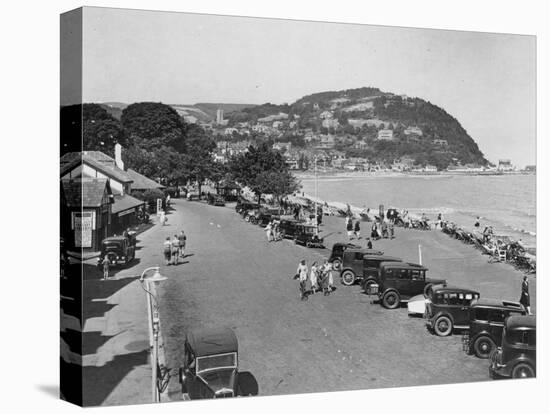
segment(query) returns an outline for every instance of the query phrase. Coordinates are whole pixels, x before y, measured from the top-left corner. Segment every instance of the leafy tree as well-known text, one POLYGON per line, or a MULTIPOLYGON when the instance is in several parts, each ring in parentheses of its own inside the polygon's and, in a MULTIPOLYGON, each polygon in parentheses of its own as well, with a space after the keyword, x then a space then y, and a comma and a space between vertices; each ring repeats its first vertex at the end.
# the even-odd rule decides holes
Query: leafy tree
POLYGON ((91 150, 100 151, 114 157, 114 147, 116 143, 126 146, 127 141, 125 132, 121 126, 120 122, 107 112, 101 105, 95 104, 82 104, 82 123, 83 145, 83 150, 91 150))
POLYGON ((291 193, 295 191, 299 188, 299 184, 295 177, 290 173, 282 155, 277 151, 272 150, 267 144, 263 144, 256 148, 251 146, 247 153, 241 154, 231 159, 228 167, 233 179, 242 185, 247 186, 253 191, 258 198, 258 203, 260 202, 261 194, 272 194, 278 199, 283 196, 291 193))
POLYGON ((161 103, 149 102, 143 102, 130 105, 123 110, 121 118, 122 125, 128 135, 131 144, 135 144, 144 149, 150 150, 164 146, 173 148, 179 152, 183 152, 185 144, 185 133, 186 127, 184 121, 172 107, 161 103))

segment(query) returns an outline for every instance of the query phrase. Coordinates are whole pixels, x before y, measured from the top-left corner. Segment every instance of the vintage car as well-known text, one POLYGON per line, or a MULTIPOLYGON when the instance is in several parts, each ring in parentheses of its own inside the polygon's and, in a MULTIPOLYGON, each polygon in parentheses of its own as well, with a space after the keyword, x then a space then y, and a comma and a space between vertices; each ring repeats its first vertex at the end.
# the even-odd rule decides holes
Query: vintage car
POLYGON ((536 317, 532 315, 524 316, 511 316, 506 320, 502 335, 501 346, 491 355, 490 376, 493 378, 505 377, 512 378, 530 378, 536 376, 536 317))
POLYGON ((194 330, 188 333, 184 345, 184 358, 179 377, 184 400, 191 399, 222 398, 238 396, 238 344, 236 336, 232 329, 227 327, 205 328, 194 330))
POLYGON ((518 302, 485 298, 481 298, 476 300, 472 301, 470 308, 469 330, 463 334, 463 349, 469 354, 474 354, 479 358, 488 359, 491 354, 501 343, 504 325, 506 318, 513 316, 526 315, 528 311, 518 302))
POLYGON ((411 298, 422 293, 427 294, 433 285, 442 284, 446 285, 446 280, 426 278, 427 267, 417 264, 402 262, 382 262, 380 266, 378 282, 369 284, 365 292, 369 295, 378 295, 381 304, 386 308, 393 309, 399 307, 401 302, 406 302, 411 298))
POLYGON ((121 265, 125 265, 132 261, 135 257, 135 246, 136 242, 135 235, 133 234, 127 236, 116 236, 105 238, 101 244, 101 253, 98 259, 98 267, 102 264, 104 257, 108 258, 112 266, 121 265))
POLYGON ((359 245, 354 244, 350 243, 335 243, 332 248, 331 254, 328 260, 332 265, 335 270, 340 270, 342 266, 342 259, 344 251, 351 250, 361 251, 365 254, 378 255, 382 255, 385 253, 379 250, 367 249, 359 245))
POLYGON ((223 197, 219 195, 215 194, 208 194, 207 199, 207 203, 211 205, 218 206, 225 206, 225 201, 223 197))
POLYGON ((257 224, 262 227, 266 227, 269 222, 273 220, 279 220, 280 218, 280 210, 276 208, 266 208, 261 210, 259 215, 258 217, 257 224))
POLYGON ((378 279, 379 269, 380 263, 393 261, 402 262, 402 259, 396 257, 390 256, 370 254, 366 254, 361 250, 355 250, 351 249, 344 252, 342 257, 341 276, 341 280, 344 285, 351 286, 359 280, 366 290, 366 286, 372 283, 376 283, 378 279))
POLYGON ((243 216, 245 221, 253 224, 257 224, 261 213, 261 208, 256 205, 255 208, 249 209, 244 212, 243 216))
POLYGON ((296 232, 297 226, 304 223, 303 221, 292 219, 281 219, 279 223, 279 228, 280 234, 282 238, 293 239, 294 239, 295 234, 296 232))
POLYGON ((469 329, 470 311, 470 306, 473 300, 479 298, 479 292, 473 290, 450 286, 435 286, 427 293, 426 314, 426 324, 429 330, 440 336, 449 336, 453 331, 453 329, 469 329))
POLYGON ((258 208, 258 204, 253 202, 245 201, 242 200, 238 201, 235 207, 236 212, 240 214, 244 217, 247 211, 253 209, 258 208))
POLYGON ((307 247, 315 247, 324 248, 323 242, 323 238, 319 237, 317 227, 313 225, 303 224, 297 224, 295 229, 294 238, 294 243, 306 246, 307 247))

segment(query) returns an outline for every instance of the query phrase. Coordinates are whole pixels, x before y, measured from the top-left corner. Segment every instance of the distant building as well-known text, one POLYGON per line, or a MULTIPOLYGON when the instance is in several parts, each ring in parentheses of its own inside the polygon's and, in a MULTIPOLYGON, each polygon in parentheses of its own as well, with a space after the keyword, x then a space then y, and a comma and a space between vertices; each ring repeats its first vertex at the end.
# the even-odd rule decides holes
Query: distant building
POLYGON ((369 120, 365 119, 348 119, 348 124, 353 127, 356 128, 360 128, 364 126, 365 125, 369 125, 369 120))
POLYGON ((319 116, 319 118, 324 119, 331 119, 333 118, 333 114, 329 111, 323 111, 319 116))
POLYGON ((237 133, 239 132, 237 128, 225 128, 224 133, 226 135, 232 135, 233 133, 237 133))
POLYGON ((274 144, 272 148, 276 150, 284 150, 288 153, 291 149, 291 142, 278 142, 274 144))
POLYGON ((334 148, 335 144, 335 140, 333 136, 331 135, 321 135, 319 138, 319 142, 316 147, 316 149, 330 149, 334 148))
POLYGON ((437 172, 437 167, 433 165, 427 165, 424 167, 424 171, 427 172, 437 172))
POLYGON ((393 140, 393 131, 389 129, 383 129, 379 131, 378 132, 378 140, 393 140))
POLYGON ((497 170, 502 171, 513 171, 515 168, 512 164, 510 159, 500 159, 497 168, 497 170))
POLYGON ((272 125, 273 128, 277 128, 277 129, 281 127, 283 124, 283 122, 281 121, 274 121, 272 125))
POLYGON ((223 124, 224 118, 224 113, 223 109, 217 109, 216 114, 216 123, 220 125, 223 124))
MULTIPOLYGON (((413 127, 409 127, 404 130, 404 134, 408 136, 409 135, 413 135, 422 136, 423 134, 422 130, 419 128, 415 126, 413 127)), ((443 139, 442 141, 444 141, 443 139)))
POLYGON ((325 128, 337 128, 339 125, 339 121, 336 119, 324 119, 322 122, 322 126, 325 128))
POLYGON ((536 172, 536 165, 528 165, 525 167, 525 171, 528 172, 536 172))
POLYGON ((434 145, 443 146, 448 146, 448 144, 447 140, 441 139, 435 139, 431 141, 434 145))

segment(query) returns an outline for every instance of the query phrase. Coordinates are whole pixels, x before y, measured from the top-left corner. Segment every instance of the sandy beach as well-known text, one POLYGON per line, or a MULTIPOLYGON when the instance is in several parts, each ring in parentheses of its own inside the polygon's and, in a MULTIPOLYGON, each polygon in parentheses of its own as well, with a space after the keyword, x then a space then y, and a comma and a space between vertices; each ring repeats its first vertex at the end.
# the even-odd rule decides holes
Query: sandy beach
MULTIPOLYGON (((235 329, 240 345, 239 370, 248 374, 257 382, 260 395, 267 395, 482 381, 488 380, 488 361, 466 355, 462 350, 461 335, 439 338, 426 331, 423 319, 409 317, 405 308, 392 311, 381 307, 364 294, 359 286, 344 287, 335 276, 336 290, 329 296, 315 295, 305 302, 299 301, 297 281, 291 280, 300 259, 306 259, 309 265, 328 257, 332 243, 347 240, 342 218, 324 216, 321 235, 325 238, 326 249, 310 249, 294 245, 292 241, 268 242, 263 229, 245 222, 234 210, 233 205, 215 207, 197 202, 173 200, 174 211, 169 215, 169 225, 162 229, 168 236, 183 228, 188 236, 187 257, 183 265, 164 267, 163 272, 169 279, 158 288, 167 364, 176 369, 183 359, 183 343, 187 330, 198 327, 226 325, 235 329)), ((422 245, 423 264, 429 268, 428 277, 445 277, 450 284, 479 290, 482 296, 512 300, 519 300, 522 273, 507 264, 488 263, 488 258, 475 249, 438 231, 424 231, 396 228, 396 239, 376 241, 373 247, 408 261, 418 262, 418 244, 422 245)), ((169 387, 170 399, 182 399, 177 379, 173 378, 169 387)), ((536 312, 536 279, 530 276, 532 311, 536 312)), ((369 223, 362 223, 362 232, 366 234, 369 223)), ((354 242, 365 243, 364 239, 354 242)))

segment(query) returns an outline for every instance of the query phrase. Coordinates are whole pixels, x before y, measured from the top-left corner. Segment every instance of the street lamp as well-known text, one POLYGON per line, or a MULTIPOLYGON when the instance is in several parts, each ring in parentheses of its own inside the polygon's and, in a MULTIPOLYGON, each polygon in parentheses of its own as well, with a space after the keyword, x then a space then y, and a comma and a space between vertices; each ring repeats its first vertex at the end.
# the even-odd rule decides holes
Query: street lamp
POLYGON ((158 347, 159 327, 160 319, 159 321, 158 303, 157 299, 150 289, 149 282, 158 283, 168 279, 161 275, 158 266, 145 269, 140 276, 140 283, 143 290, 152 298, 153 306, 151 306, 151 300, 147 300, 148 308, 148 313, 150 321, 149 326, 150 337, 153 337, 152 358, 152 398, 153 402, 159 402, 158 381, 158 347), (152 277, 145 277, 149 271, 155 271, 152 277), (143 285, 147 284, 147 288, 143 285))

